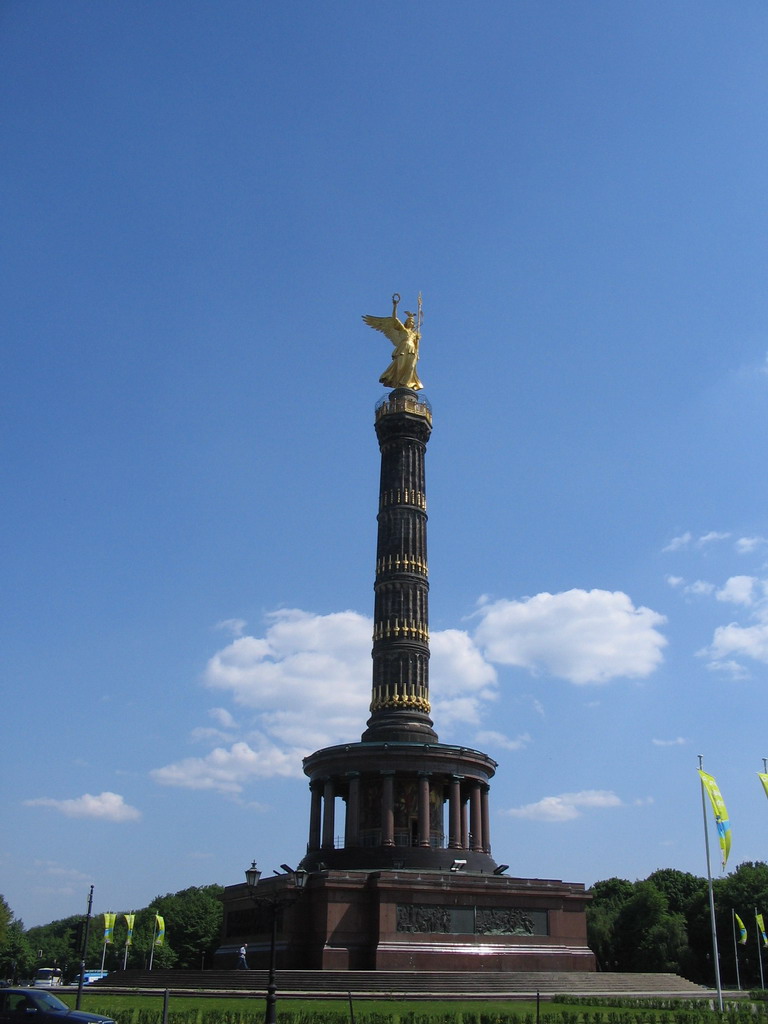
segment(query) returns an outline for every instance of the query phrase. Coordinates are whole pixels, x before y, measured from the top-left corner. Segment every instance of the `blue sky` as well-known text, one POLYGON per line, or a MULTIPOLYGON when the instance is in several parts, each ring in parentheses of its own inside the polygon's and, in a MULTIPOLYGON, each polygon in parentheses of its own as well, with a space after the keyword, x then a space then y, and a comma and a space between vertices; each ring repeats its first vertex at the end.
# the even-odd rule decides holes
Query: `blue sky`
POLYGON ((0 15, 2 411, 4 480, 0 655, 4 695, 0 891, 27 926, 82 912, 92 883, 95 911, 131 909, 189 885, 237 883, 253 857, 267 872, 304 854, 310 803, 300 757, 326 744, 359 739, 367 716, 379 456, 372 424, 390 344, 362 324, 361 314, 388 315, 391 292, 425 300, 420 374, 435 417, 427 459, 433 717, 441 740, 479 747, 500 762, 491 792, 493 856, 515 875, 581 881, 643 877, 659 867, 706 873, 696 755, 718 780, 734 827, 730 866, 767 856, 768 805, 755 773, 763 770, 768 648, 768 538, 764 440, 768 391, 767 199, 768 131, 768 11, 763 3, 663 2, 297 3, 6 0, 0 15))

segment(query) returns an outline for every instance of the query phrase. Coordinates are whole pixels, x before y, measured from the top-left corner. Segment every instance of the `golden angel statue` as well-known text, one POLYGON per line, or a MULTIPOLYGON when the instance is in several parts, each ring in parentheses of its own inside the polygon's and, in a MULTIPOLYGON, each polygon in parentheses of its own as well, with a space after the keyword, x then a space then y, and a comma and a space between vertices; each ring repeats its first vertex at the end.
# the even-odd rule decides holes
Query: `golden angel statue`
POLYGON ((396 293, 392 297, 393 309, 391 317, 379 317, 365 314, 362 318, 367 325, 385 334, 394 346, 393 360, 379 379, 381 383, 390 388, 408 388, 414 390, 419 390, 424 387, 416 372, 416 365, 419 355, 420 330, 422 317, 421 310, 421 293, 418 299, 418 315, 406 310, 406 319, 404 323, 397 317, 397 307, 401 296, 396 293))

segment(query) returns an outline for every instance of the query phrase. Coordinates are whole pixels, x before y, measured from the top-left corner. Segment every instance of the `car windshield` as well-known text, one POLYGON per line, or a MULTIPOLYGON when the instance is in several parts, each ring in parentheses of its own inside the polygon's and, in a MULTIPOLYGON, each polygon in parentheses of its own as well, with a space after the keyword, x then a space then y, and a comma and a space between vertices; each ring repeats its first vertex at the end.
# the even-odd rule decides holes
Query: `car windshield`
POLYGON ((69 1012, 69 1007, 62 1000, 50 993, 46 992, 36 992, 34 998, 35 1003, 39 1008, 43 1008, 49 1012, 69 1012))

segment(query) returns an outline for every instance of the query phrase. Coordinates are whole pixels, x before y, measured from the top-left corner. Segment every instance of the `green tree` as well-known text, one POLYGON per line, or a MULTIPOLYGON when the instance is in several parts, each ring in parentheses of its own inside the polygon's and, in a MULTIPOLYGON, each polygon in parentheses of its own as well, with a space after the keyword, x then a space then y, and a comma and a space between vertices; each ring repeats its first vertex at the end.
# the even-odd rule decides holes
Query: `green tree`
POLYGON ((737 979, 736 955, 739 959, 738 979, 742 985, 758 987, 760 983, 760 967, 758 958, 762 955, 762 950, 757 941, 755 913, 768 913, 768 864, 761 862, 743 862, 724 878, 715 881, 715 901, 717 928, 721 967, 724 983, 735 984, 737 979), (747 930, 747 942, 743 947, 734 942, 734 912, 742 919, 747 930))
POLYGON ((676 970, 680 954, 678 943, 681 932, 685 932, 684 922, 681 915, 670 915, 666 896, 650 881, 636 882, 634 895, 624 904, 617 916, 615 926, 617 962, 621 971, 663 971, 676 970), (669 962, 674 959, 674 966, 669 962))
POLYGON ((681 914, 672 914, 667 912, 660 915, 658 921, 644 931, 634 955, 634 970, 657 973, 680 973, 686 960, 688 944, 685 920, 681 914))
POLYGON ((0 895, 0 979, 7 980, 15 982, 31 973, 35 962, 34 956, 29 942, 24 934, 23 923, 15 918, 11 909, 4 897, 0 895))
POLYGON ((219 897, 224 890, 220 885, 210 885, 202 887, 193 887, 157 898, 152 905, 164 917, 168 943, 178 958, 177 967, 199 969, 206 965, 212 966, 214 954, 219 945, 223 918, 223 905, 219 897))
POLYGON ((634 884, 626 879, 616 877, 612 877, 606 880, 597 882, 590 888, 589 892, 592 898, 591 906, 607 907, 616 910, 620 909, 634 894, 634 884))
POLYGON ((24 932, 22 923, 14 921, 7 928, 4 939, 0 947, 0 978, 15 983, 30 976, 33 972, 36 962, 35 954, 24 932))
POLYGON ((685 914, 692 900, 707 890, 707 884, 706 879, 677 869, 668 868, 655 871, 648 876, 647 881, 655 885, 657 889, 666 896, 670 913, 685 914))
POLYGON ((618 915, 623 906, 634 895, 634 885, 626 879, 614 877, 603 881, 596 882, 589 891, 592 900, 588 905, 586 914, 588 943, 596 958, 600 969, 605 971, 617 969, 616 937, 615 928, 618 915))
POLYGON ((0 893, 0 948, 6 939, 10 927, 14 919, 11 909, 4 897, 0 893))
POLYGON ((79 915, 54 921, 48 924, 31 928, 26 932, 26 936, 35 954, 39 966, 59 966, 67 976, 74 974, 79 967, 80 953, 77 940, 78 926, 82 919, 79 915))
POLYGON ((615 969, 615 958, 614 949, 615 935, 614 930, 617 911, 601 906, 589 908, 587 914, 587 943, 594 954, 600 970, 607 971, 615 969))

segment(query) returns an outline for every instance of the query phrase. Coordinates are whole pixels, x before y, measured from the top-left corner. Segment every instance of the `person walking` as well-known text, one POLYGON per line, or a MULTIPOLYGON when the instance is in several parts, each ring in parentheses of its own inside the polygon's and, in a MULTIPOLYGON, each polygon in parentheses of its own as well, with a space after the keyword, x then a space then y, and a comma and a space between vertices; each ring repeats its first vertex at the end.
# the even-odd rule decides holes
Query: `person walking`
POLYGON ((239 952, 239 958, 238 962, 237 969, 242 969, 247 970, 249 969, 246 958, 247 947, 247 943, 241 946, 239 952))

